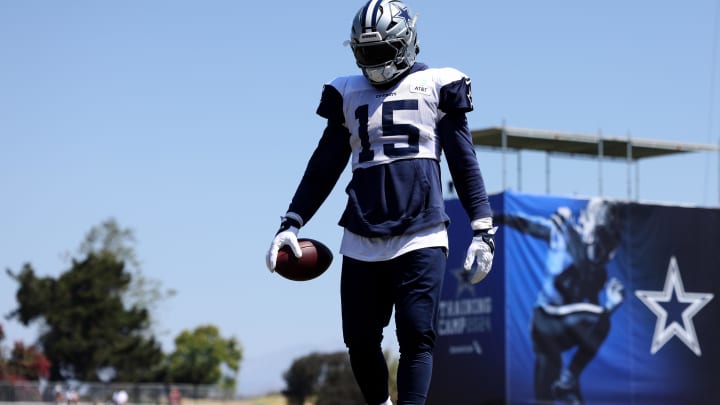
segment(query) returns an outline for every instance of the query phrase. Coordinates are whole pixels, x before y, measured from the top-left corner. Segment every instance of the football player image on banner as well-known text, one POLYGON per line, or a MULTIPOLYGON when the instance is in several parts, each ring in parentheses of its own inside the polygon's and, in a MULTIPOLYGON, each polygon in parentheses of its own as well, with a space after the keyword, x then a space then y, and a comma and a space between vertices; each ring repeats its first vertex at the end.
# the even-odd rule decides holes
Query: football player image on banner
POLYGON ((575 215, 569 206, 560 206, 548 217, 526 215, 522 212, 499 215, 499 222, 542 241, 548 245, 544 265, 544 280, 532 313, 531 336, 534 355, 534 396, 539 402, 559 399, 574 403, 582 403, 579 381, 580 375, 597 353, 610 331, 610 316, 624 300, 624 287, 616 277, 609 278, 606 267, 620 242, 621 212, 617 204, 596 198, 591 200, 581 210, 579 215, 575 215), (563 361, 563 353, 575 349, 567 365, 563 361))

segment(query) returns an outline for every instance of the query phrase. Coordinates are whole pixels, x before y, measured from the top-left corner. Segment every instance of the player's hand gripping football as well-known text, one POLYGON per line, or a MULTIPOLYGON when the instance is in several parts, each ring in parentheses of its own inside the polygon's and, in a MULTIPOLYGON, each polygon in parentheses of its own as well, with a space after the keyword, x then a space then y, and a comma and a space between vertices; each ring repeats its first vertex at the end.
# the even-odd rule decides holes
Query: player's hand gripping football
POLYGON ((271 273, 275 271, 278 253, 283 246, 290 246, 293 253, 298 258, 302 256, 302 251, 297 238, 297 234, 301 225, 300 221, 292 216, 285 216, 282 220, 280 228, 273 239, 269 249, 266 255, 266 265, 271 273))
POLYGON ((474 284, 483 280, 491 270, 495 247, 494 237, 497 227, 492 227, 491 217, 486 219, 473 221, 472 225, 474 234, 473 238, 468 248, 464 265, 465 271, 470 272, 470 282, 474 284), (474 264, 477 264, 474 269, 474 264))

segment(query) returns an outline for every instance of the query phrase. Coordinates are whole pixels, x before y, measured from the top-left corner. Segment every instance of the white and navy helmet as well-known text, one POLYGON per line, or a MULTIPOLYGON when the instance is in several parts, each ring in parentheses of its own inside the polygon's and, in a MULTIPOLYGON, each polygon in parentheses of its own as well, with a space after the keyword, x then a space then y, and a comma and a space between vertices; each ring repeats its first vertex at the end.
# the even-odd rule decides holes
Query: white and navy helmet
POLYGON ((402 1, 396 0, 370 0, 359 11, 353 21, 351 35, 350 44, 357 64, 367 79, 374 84, 384 84, 390 82, 412 67, 419 51, 415 27, 416 17, 402 1))

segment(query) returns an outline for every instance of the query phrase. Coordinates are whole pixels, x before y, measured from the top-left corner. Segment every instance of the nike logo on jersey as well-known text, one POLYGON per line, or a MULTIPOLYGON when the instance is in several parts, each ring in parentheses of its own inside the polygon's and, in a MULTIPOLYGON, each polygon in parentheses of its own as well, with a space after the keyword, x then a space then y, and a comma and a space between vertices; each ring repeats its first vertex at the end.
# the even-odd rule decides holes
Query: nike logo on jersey
POLYGON ((469 78, 465 78, 465 84, 468 90, 467 95, 468 100, 471 108, 473 107, 472 93, 471 90, 471 81, 469 78))

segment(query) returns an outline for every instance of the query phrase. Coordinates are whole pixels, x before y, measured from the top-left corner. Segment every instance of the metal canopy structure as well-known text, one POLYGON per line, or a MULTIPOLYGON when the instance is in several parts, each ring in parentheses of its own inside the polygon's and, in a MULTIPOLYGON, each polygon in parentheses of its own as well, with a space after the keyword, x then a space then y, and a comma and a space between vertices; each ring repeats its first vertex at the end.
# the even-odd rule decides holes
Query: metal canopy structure
MULTIPOLYGON (((476 146, 481 146, 500 149, 503 153, 503 188, 506 189, 505 153, 510 150, 517 151, 527 150, 536 151, 542 151, 547 153, 546 164, 546 190, 549 194, 550 161, 549 157, 554 154, 567 155, 573 157, 586 157, 598 159, 600 165, 598 182, 600 195, 602 195, 602 161, 606 159, 622 159, 628 163, 628 198, 631 198, 631 185, 630 180, 632 164, 637 162, 641 159, 695 152, 720 152, 720 147, 713 145, 701 144, 681 143, 626 137, 608 137, 601 134, 594 135, 566 132, 508 127, 491 127, 471 131, 473 142, 476 146)), ((518 184, 521 188, 521 161, 518 153, 518 184)), ((637 191, 639 187, 639 179, 638 170, 636 165, 635 187, 637 200, 637 191)))
POLYGON ((492 127, 483 129, 471 131, 474 145, 521 150, 531 150, 574 155, 585 155, 636 160, 647 158, 688 152, 717 151, 718 147, 712 145, 677 143, 663 141, 631 138, 607 137, 575 133, 507 127, 492 127))

